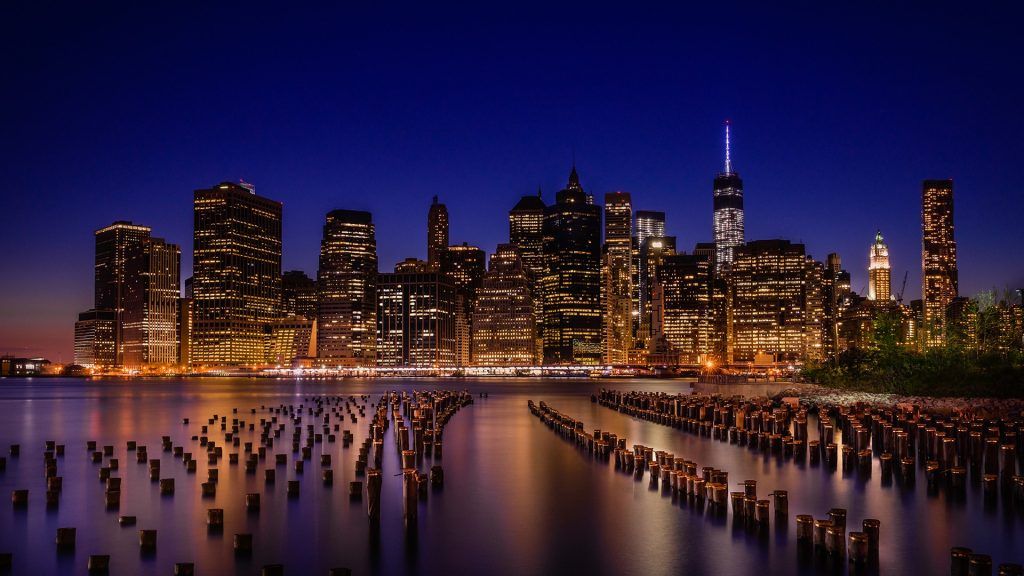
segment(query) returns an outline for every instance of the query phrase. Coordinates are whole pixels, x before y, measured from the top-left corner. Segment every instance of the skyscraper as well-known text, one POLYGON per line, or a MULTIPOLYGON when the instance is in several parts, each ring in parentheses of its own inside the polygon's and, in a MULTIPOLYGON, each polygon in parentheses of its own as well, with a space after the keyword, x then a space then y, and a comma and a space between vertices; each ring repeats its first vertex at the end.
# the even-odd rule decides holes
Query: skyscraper
POLYGON ((433 269, 439 267, 442 255, 449 245, 449 218, 446 205, 438 202, 438 197, 434 196, 428 213, 427 234, 427 262, 433 269))
POLYGON ((630 193, 614 192, 605 195, 605 241, 602 266, 602 282, 604 362, 608 364, 628 364, 629 351, 632 347, 632 210, 630 193))
POLYGON ((879 230, 869 252, 869 282, 868 299, 872 300, 887 301, 891 300, 891 274, 888 249, 879 230))
POLYGON ((471 246, 464 242, 463 244, 449 246, 441 257, 440 271, 450 277, 457 289, 457 302, 455 322, 456 330, 456 365, 460 367, 469 365, 472 360, 472 322, 471 315, 475 304, 477 292, 486 271, 486 252, 475 246, 471 246))
POLYGON ((519 201, 509 212, 509 242, 517 249, 523 264, 524 269, 533 274, 535 280, 541 277, 544 267, 543 244, 543 225, 545 206, 538 189, 537 195, 525 195, 519 201))
POLYGON ((728 120, 725 125, 725 170, 714 179, 713 206, 713 232, 716 249, 715 267, 717 272, 727 269, 733 262, 735 249, 744 244, 744 224, 743 183, 739 175, 733 169, 731 160, 729 124, 728 120))
POLYGON ((637 210, 635 218, 635 226, 632 247, 632 280, 632 328, 633 346, 637 348, 645 348, 650 334, 651 320, 649 307, 652 295, 652 286, 649 282, 645 263, 646 249, 652 245, 649 239, 657 239, 652 243, 664 245, 665 231, 665 213, 661 211, 637 210))
POLYGON ((280 316, 281 300, 281 225, 282 203, 256 195, 252 185, 224 182, 211 188, 195 190, 194 197, 193 289, 194 294, 192 360, 194 364, 209 366, 253 366, 263 364, 265 358, 264 341, 264 326, 280 316))
POLYGON ((543 300, 543 317, 544 363, 549 364, 598 364, 601 359, 600 257, 601 249, 601 209, 591 203, 582 188, 574 166, 567 187, 556 194, 556 203, 545 209, 543 225, 545 270, 540 283, 543 300))
POLYGON ((476 307, 472 316, 473 364, 480 366, 531 366, 537 363, 536 344, 537 322, 535 316, 532 282, 515 247, 510 244, 500 244, 490 259, 490 266, 477 293, 476 307))
POLYGON ((638 300, 635 304, 637 311, 635 318, 635 342, 637 347, 644 348, 649 348, 649 341, 654 334, 653 328, 652 304, 654 297, 653 289, 657 281, 658 271, 664 257, 676 254, 676 238, 672 236, 648 236, 639 247, 637 258, 639 269, 636 275, 640 288, 637 294, 638 300))
POLYGON ((317 355, 322 364, 334 366, 359 367, 374 366, 376 359, 376 286, 378 267, 374 224, 370 212, 346 210, 334 210, 328 214, 323 230, 319 263, 316 337, 317 355))
POLYGON ((929 347, 941 345, 944 340, 944 327, 947 307, 958 295, 958 276, 956 246, 954 233, 953 196, 953 180, 925 180, 923 184, 922 203, 922 284, 924 343, 929 347))
POLYGON ((179 326, 178 307, 180 295, 180 248, 161 239, 149 237, 143 242, 131 246, 125 254, 126 288, 123 299, 122 330, 122 361, 124 366, 137 369, 153 365, 173 366, 179 363, 179 326))
POLYGON ((108 310, 113 312, 114 318, 115 365, 121 365, 123 360, 123 330, 125 303, 128 287, 128 274, 126 267, 129 255, 138 252, 150 238, 151 228, 127 221, 118 221, 95 232, 95 278, 94 309, 98 311, 108 310))
POLYGON ((448 276, 437 272, 397 272, 378 275, 377 322, 377 365, 383 367, 448 368, 456 365, 456 345, 455 322, 457 297, 455 285, 448 276))

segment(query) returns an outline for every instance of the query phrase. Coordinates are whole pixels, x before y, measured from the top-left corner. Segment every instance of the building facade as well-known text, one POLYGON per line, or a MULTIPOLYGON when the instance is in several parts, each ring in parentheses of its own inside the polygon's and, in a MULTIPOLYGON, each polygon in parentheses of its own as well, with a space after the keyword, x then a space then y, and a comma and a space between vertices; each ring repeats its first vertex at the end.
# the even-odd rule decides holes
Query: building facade
POLYGON ((731 349, 733 362, 762 364, 796 362, 806 357, 808 312, 807 277, 808 264, 804 246, 784 240, 750 241, 736 250, 731 272, 731 349))
POLYGON ((580 183, 574 166, 567 187, 556 195, 556 203, 546 208, 543 225, 545 269, 540 284, 543 301, 543 344, 545 364, 599 364, 602 356, 601 310, 600 301, 601 235, 601 209, 590 202, 580 183))
POLYGON ((286 271, 282 276, 282 299, 281 312, 284 317, 295 315, 313 319, 317 316, 318 301, 317 282, 301 270, 286 271))
POLYGON ((92 309, 79 314, 78 320, 75 324, 74 353, 74 363, 88 368, 106 368, 114 366, 116 362, 115 315, 114 310, 100 310, 92 309))
POLYGON ((265 359, 264 340, 264 326, 279 317, 281 302, 281 228, 282 203, 256 195, 252 185, 225 182, 211 188, 195 190, 194 196, 193 279, 193 327, 192 362, 202 366, 248 367, 262 365, 265 359))
POLYGON ((377 284, 377 366, 384 367, 449 368, 456 365, 456 323, 457 291, 455 285, 448 276, 437 272, 400 272, 379 274, 377 284))
POLYGON ((373 366, 376 362, 376 283, 378 275, 375 228, 369 211, 335 210, 328 214, 324 225, 319 259, 316 344, 316 354, 321 364, 331 366, 362 367, 373 366))
POLYGON ((656 341, 662 340, 670 346, 677 364, 701 364, 709 361, 721 362, 721 352, 718 345, 722 319, 715 305, 713 274, 711 259, 706 255, 673 254, 663 258, 658 271, 652 302, 652 320, 653 332, 656 341))
POLYGON ((538 362, 536 342, 537 321, 534 306, 533 283, 516 248, 510 244, 501 244, 490 258, 490 266, 477 293, 476 305, 472 316, 473 364, 479 366, 532 366, 538 362))

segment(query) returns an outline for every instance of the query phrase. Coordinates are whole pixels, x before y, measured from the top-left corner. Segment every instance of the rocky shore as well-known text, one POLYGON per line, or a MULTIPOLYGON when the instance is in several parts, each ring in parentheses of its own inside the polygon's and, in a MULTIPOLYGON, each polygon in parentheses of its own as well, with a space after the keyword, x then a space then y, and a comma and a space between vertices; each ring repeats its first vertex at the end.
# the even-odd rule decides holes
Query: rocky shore
POLYGON ((842 390, 811 384, 802 383, 788 386, 773 395, 773 399, 798 398, 802 402, 816 406, 864 405, 880 408, 903 408, 909 410, 915 408, 933 414, 964 414, 982 417, 1024 416, 1024 399, 906 396, 894 394, 863 392, 842 390))

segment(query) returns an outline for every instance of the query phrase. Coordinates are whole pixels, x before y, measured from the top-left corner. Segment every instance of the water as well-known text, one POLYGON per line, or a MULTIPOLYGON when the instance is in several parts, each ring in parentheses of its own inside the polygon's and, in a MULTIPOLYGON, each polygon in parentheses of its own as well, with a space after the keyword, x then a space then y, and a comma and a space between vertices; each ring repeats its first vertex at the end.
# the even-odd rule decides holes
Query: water
MULTIPOLYGON (((0 494, 28 487, 31 501, 26 509, 0 508, 0 552, 13 552, 13 574, 84 574, 89 554, 110 554, 112 574, 171 574, 175 562, 194 562, 197 574, 257 574, 263 564, 283 563, 287 574, 326 574, 330 567, 346 566, 358 574, 706 574, 817 573, 823 567, 797 560, 794 516, 804 512, 821 519, 833 507, 848 508, 848 530, 858 530, 863 517, 881 519, 881 548, 878 572, 886 574, 948 574, 950 546, 967 546, 992 555, 995 563, 1024 560, 1024 515, 983 505, 979 487, 971 486, 963 502, 927 494, 922 473, 914 490, 881 485, 877 465, 870 481, 784 461, 623 415, 590 402, 590 395, 602 387, 675 392, 689 390, 689 382, 660 380, 350 380, 334 382, 220 378, 216 379, 87 381, 70 379, 2 379, 0 387, 0 450, 21 443, 21 457, 8 457, 7 471, 0 473, 0 494), (317 444, 303 474, 296 475, 286 433, 274 446, 274 452, 288 452, 288 468, 278 468, 276 484, 265 486, 262 469, 274 464, 270 451, 254 476, 222 460, 216 498, 201 498, 199 484, 207 478, 204 450, 190 440, 213 413, 257 422, 263 414, 249 415, 249 408, 300 403, 302 394, 356 395, 441 387, 489 393, 457 413, 444 431, 445 486, 421 503, 415 537, 403 528, 399 463, 390 430, 385 440, 381 527, 376 534, 369 529, 364 501, 350 501, 347 482, 357 479, 353 467, 369 419, 345 425, 356 436, 352 447, 343 450, 341 442, 317 444), (755 478, 761 495, 781 488, 789 491, 791 520, 758 538, 733 525, 731 513, 725 519, 673 501, 672 497, 581 453, 529 413, 526 400, 543 401, 594 428, 611 431, 639 443, 728 471, 731 484, 755 478), (123 482, 120 509, 106 510, 98 470, 86 453, 86 440, 114 446, 123 482), (42 455, 46 439, 66 444, 66 455, 57 462, 64 484, 59 509, 46 509, 42 455), (176 494, 162 497, 143 466, 124 446, 134 439, 162 462, 162 477, 175 477, 176 494), (159 448, 163 434, 197 456, 197 473, 187 474, 181 462, 159 448), (58 555, 54 542, 57 527, 78 527, 75 551, 58 555), (255 547, 250 557, 235 557, 231 546, 234 533, 253 533, 255 547), (224 508, 226 525, 221 533, 207 532, 206 508, 224 508), (138 529, 158 529, 156 553, 140 554, 138 529), (334 486, 321 483, 319 452, 333 454, 334 486), (262 507, 257 516, 245 513, 244 493, 262 492, 262 507), (288 499, 284 492, 289 479, 301 480, 300 498, 288 499), (121 528, 116 520, 119 514, 138 516, 137 526, 121 528)), ((245 432, 241 439, 258 445, 258 432, 245 432)), ((219 430, 211 428, 210 439, 222 440, 219 430)))

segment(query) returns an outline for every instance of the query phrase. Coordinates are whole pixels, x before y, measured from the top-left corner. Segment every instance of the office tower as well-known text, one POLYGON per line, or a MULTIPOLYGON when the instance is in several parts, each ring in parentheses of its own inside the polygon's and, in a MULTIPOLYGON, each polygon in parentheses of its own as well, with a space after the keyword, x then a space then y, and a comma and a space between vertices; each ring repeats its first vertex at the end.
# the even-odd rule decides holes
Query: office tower
POLYGON ((178 303, 180 296, 180 248, 176 245, 167 243, 162 239, 151 237, 142 242, 133 244, 126 252, 122 323, 122 362, 125 367, 136 369, 157 365, 170 366, 178 364, 179 354, 179 318, 178 303))
POLYGON ((524 269, 533 275, 535 280, 541 277, 544 267, 543 244, 543 225, 545 206, 539 189, 537 195, 525 195, 519 201, 509 212, 509 242, 518 250, 524 269))
POLYGON ((317 320, 297 315, 291 315, 284 318, 273 320, 265 326, 265 363, 286 368, 291 367, 295 359, 315 356, 317 339, 317 320))
POLYGON ((963 350, 975 351, 979 349, 980 336, 979 329, 979 308, 977 302, 969 298, 957 296, 945 308, 944 326, 945 330, 944 334, 945 342, 963 350))
POLYGON ((74 363, 88 368, 100 368, 113 366, 116 361, 115 322, 115 314, 113 310, 101 310, 91 309, 78 315, 78 320, 75 324, 74 355, 74 363))
POLYGON ((427 261, 430 266, 435 269, 440 265, 441 258, 449 244, 449 218, 446 205, 438 202, 438 197, 434 196, 428 213, 427 234, 427 261))
POLYGON ((316 346, 319 362, 325 365, 355 367, 373 366, 376 361, 376 285, 378 267, 374 224, 370 212, 346 210, 334 210, 327 215, 324 227, 319 260, 316 346))
POLYGON ((281 294, 281 225, 282 203, 256 195, 252 185, 225 182, 211 188, 195 190, 194 195, 193 289, 193 331, 192 358, 193 364, 205 366, 255 366, 264 363, 264 326, 280 316, 281 294))
POLYGON ((602 283, 604 364, 626 364, 629 360, 629 351, 632 347, 632 210, 630 194, 621 192, 605 194, 605 241, 602 266, 602 283))
POLYGON ((125 267, 129 253, 139 249, 150 238, 151 228, 127 221, 118 221, 95 232, 95 289, 94 310, 113 310, 114 316, 115 365, 121 365, 123 357, 123 318, 128 279, 125 267))
POLYGON ((486 254, 481 248, 464 244, 449 246, 441 257, 440 271, 449 276, 456 286, 457 291, 456 324, 456 365, 460 367, 468 366, 472 360, 471 314, 475 303, 477 291, 483 279, 486 269, 486 254))
POLYGON ((924 341, 926 346, 933 347, 943 344, 946 308, 958 295, 958 277, 953 208, 953 180, 925 180, 923 184, 922 203, 922 288, 924 341))
POLYGON ((635 232, 638 247, 643 244, 647 237, 664 237, 666 232, 665 223, 665 213, 660 211, 654 211, 638 210, 636 213, 636 228, 635 232))
POLYGON ((590 203, 580 183, 574 166, 567 187, 556 194, 556 203, 546 208, 543 223, 545 269, 540 284, 543 301, 543 347, 545 364, 598 364, 601 360, 601 310, 600 306, 601 230, 601 209, 590 203))
POLYGON ((446 275, 436 272, 399 272, 396 265, 396 272, 379 274, 377 285, 377 365, 381 367, 447 368, 456 366, 456 343, 455 324, 457 291, 454 282, 446 275))
POLYGON ((729 129, 731 124, 727 121, 725 125, 725 171, 718 174, 714 181, 713 204, 713 233, 717 252, 715 261, 716 271, 720 272, 732 265, 735 249, 744 244, 744 224, 743 183, 738 173, 733 170, 730 153, 729 129))
POLYGON ((652 330, 656 340, 664 339, 675 354, 677 364, 701 364, 708 361, 721 361, 717 344, 716 329, 720 312, 715 305, 712 260, 707 254, 696 255, 675 254, 663 257, 659 266, 652 297, 652 330))
POLYGON ((282 315, 287 316, 295 315, 312 319, 316 318, 318 302, 317 283, 304 272, 300 270, 292 270, 284 273, 282 277, 282 315))
POLYGON ((472 318, 473 364, 479 366, 531 366, 537 364, 537 321, 535 313, 531 279, 516 248, 510 244, 500 244, 490 259, 490 266, 477 293, 476 305, 472 318))
POLYGON ((888 249, 879 230, 869 252, 869 280, 868 299, 886 302, 891 299, 891 275, 888 249))
POLYGON ((640 289, 637 294, 638 300, 635 305, 638 314, 634 317, 635 331, 634 340, 636 347, 647 348, 650 340, 653 335, 652 303, 654 298, 653 289, 657 280, 657 274, 663 258, 676 253, 676 238, 672 236, 648 236, 639 247, 637 260, 639 269, 636 275, 640 289))
POLYGON ((806 287, 808 266, 804 246, 784 240, 763 240, 749 242, 736 249, 731 273, 732 283, 731 315, 732 353, 734 362, 761 364, 793 362, 802 359, 806 354, 807 304, 806 287))
POLYGON ((536 195, 524 195, 509 212, 509 243, 516 247, 522 261, 524 270, 529 274, 532 296, 534 300, 534 312, 537 322, 535 333, 538 339, 537 347, 542 349, 543 345, 541 339, 543 331, 543 300, 540 284, 544 274, 545 264, 543 250, 543 229, 544 213, 546 207, 539 188, 536 195))

